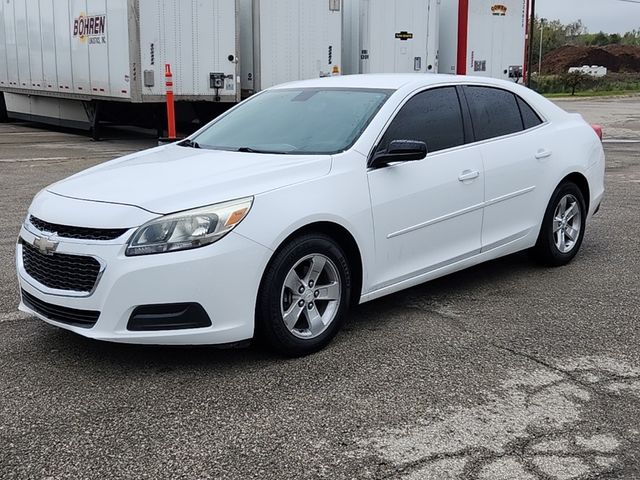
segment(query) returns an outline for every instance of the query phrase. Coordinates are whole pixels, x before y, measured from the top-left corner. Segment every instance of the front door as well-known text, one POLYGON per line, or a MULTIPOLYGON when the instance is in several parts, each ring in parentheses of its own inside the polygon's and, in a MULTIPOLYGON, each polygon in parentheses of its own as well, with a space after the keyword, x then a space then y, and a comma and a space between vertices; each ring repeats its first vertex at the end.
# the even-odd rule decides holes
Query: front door
POLYGON ((419 92, 407 101, 393 120, 376 149, 383 151, 392 140, 420 140, 426 143, 429 152, 425 160, 394 164, 368 172, 376 245, 376 265, 373 281, 374 289, 380 289, 431 271, 479 253, 481 248, 481 232, 484 196, 484 176, 482 160, 476 147, 464 146, 469 136, 465 134, 458 94, 455 87, 440 87, 419 92))

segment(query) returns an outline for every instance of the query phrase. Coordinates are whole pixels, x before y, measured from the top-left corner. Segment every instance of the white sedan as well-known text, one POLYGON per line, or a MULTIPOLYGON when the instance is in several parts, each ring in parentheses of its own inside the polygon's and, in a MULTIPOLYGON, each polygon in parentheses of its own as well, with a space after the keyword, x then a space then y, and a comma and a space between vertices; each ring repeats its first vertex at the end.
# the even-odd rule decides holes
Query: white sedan
POLYGON ((495 258, 530 248, 546 265, 565 265, 578 253, 586 227, 602 203, 605 162, 599 127, 588 125, 579 115, 569 114, 532 91, 512 83, 482 78, 419 74, 346 76, 292 83, 269 89, 243 102, 180 143, 157 147, 93 167, 44 189, 34 199, 20 233, 17 248, 17 268, 21 293, 20 309, 54 325, 94 339, 143 344, 230 344, 258 336, 284 355, 304 355, 325 346, 340 329, 350 305, 368 301, 495 258))

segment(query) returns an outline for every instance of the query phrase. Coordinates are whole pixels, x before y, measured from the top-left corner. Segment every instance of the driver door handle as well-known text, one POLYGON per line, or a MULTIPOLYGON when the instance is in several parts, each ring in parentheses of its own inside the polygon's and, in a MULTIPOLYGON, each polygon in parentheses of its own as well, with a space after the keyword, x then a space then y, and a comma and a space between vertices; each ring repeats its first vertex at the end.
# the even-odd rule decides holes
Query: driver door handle
POLYGON ((551 157, 552 153, 552 152, 548 150, 541 149, 535 154, 535 158, 541 160, 541 159, 545 159, 551 157))
POLYGON ((480 171, 466 170, 460 174, 458 178, 460 182, 470 181, 475 179, 479 177, 480 173, 478 172, 480 171))

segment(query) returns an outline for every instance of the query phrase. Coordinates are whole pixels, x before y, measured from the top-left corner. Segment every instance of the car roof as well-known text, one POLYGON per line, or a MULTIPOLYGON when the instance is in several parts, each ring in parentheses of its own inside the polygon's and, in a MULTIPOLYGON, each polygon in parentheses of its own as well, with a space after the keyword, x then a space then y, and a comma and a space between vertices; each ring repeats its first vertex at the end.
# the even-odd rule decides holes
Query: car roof
POLYGON ((266 90, 297 88, 333 88, 376 89, 391 90, 402 95, 431 86, 437 86, 461 84, 490 86, 508 90, 518 95, 532 105, 538 113, 547 120, 556 120, 566 115, 565 111, 547 99, 523 85, 512 81, 484 77, 426 73, 412 73, 408 74, 375 74, 341 75, 287 83, 276 86, 266 90))
POLYGON ((434 85, 468 83, 492 85, 503 87, 513 86, 515 82, 509 82, 492 78, 428 73, 412 73, 408 74, 375 74, 341 75, 286 83, 273 87, 274 89, 291 88, 364 88, 398 90, 404 87, 418 87, 434 85))

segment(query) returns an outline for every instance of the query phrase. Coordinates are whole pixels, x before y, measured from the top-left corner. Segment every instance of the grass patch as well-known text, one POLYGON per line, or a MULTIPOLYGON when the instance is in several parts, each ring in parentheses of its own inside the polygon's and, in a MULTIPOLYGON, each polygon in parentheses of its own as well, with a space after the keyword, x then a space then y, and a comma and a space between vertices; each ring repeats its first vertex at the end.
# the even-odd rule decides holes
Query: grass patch
MULTIPOLYGON (((636 93, 640 93, 640 73, 611 73, 604 77, 594 78, 586 76, 582 77, 576 87, 575 96, 580 97, 587 97, 621 95, 627 95, 636 93)), ((573 77, 569 75, 546 75, 532 78, 532 88, 538 92, 550 98, 570 97, 573 89, 571 81, 573 77)))
POLYGON ((568 93, 550 93, 544 94, 545 97, 554 99, 561 98, 573 98, 596 97, 628 96, 633 95, 640 95, 640 89, 634 89, 632 90, 620 90, 586 91, 578 91, 573 97, 568 93))

